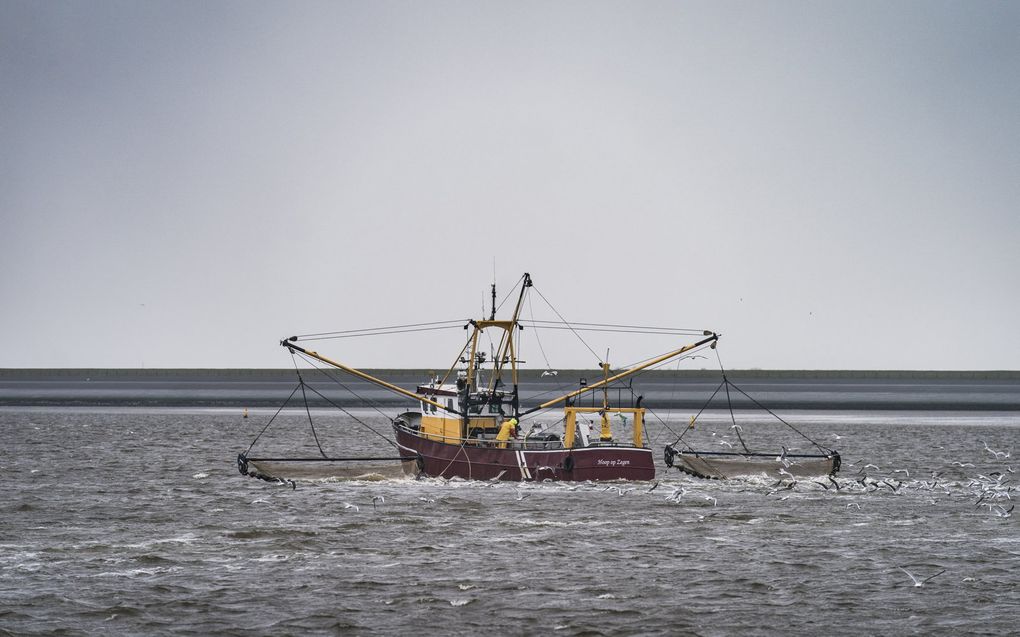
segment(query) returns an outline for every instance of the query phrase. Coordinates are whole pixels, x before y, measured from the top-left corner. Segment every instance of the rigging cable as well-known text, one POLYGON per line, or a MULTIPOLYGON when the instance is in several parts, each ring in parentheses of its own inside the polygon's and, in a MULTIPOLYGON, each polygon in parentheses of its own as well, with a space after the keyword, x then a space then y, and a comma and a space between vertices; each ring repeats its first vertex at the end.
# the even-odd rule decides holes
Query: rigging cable
POLYGON ((517 287, 525 277, 522 275, 502 300, 495 308, 494 313, 498 312, 515 291, 517 287))
POLYGON ((570 324, 548 321, 519 321, 525 325, 531 327, 542 327, 550 329, 607 333, 623 333, 649 335, 690 336, 703 334, 703 330, 679 330, 668 328, 637 328, 630 326, 621 326, 593 324, 570 324), (592 327, 585 327, 585 325, 592 325, 592 327))
POLYGON ((833 453, 832 449, 827 448, 816 442, 791 424, 784 420, 745 392, 738 386, 732 383, 728 383, 756 405, 771 415, 819 449, 827 454, 833 453))
MULTIPOLYGON (((723 371, 723 379, 727 386, 727 397, 729 401, 729 394, 728 387, 732 386, 756 405, 771 415, 812 444, 824 452, 831 453, 832 449, 827 449, 804 434, 795 427, 758 402, 739 387, 729 381, 723 371)), ((721 371, 723 369, 720 355, 718 349, 715 350, 721 371)), ((734 430, 743 445, 739 429, 735 428, 734 430)), ((732 405, 730 409, 732 419, 732 405)), ((745 445, 745 452, 747 450, 745 445)), ((734 419, 734 425, 736 424, 734 419)))
POLYGON ((291 393, 259 433, 252 442, 247 450, 246 450, 244 455, 247 455, 268 428, 291 400, 300 387, 300 385, 294 388, 291 393))
POLYGON ((399 326, 395 328, 369 328, 362 330, 352 330, 343 332, 331 333, 324 333, 324 335, 299 335, 291 338, 295 341, 313 341, 370 336, 374 336, 431 331, 451 329, 457 327, 462 327, 463 323, 461 320, 436 327, 425 327, 399 326))
POLYGON ((538 288, 532 285, 532 287, 567 327, 585 346, 593 355, 601 367, 602 362, 603 362, 599 356, 577 332, 570 323, 568 323, 558 311, 544 296, 538 288))
MULTIPOLYGON (((677 435, 675 431, 668 425, 666 421, 662 419, 659 415, 650 409, 646 408, 647 413, 652 414, 664 428, 674 435, 677 435)), ((661 431, 656 433, 654 439, 650 440, 649 443, 650 445, 654 445, 658 439, 661 434, 661 431)))
POLYGON ((297 365, 293 350, 291 350, 292 362, 299 380, 299 386, 301 390, 303 398, 305 410, 307 415, 309 424, 316 444, 323 458, 329 457, 325 453, 317 436, 312 419, 305 389, 305 384, 298 368, 297 365))
POLYGON ((382 438, 393 447, 399 450, 399 446, 393 441, 364 422, 348 411, 325 396, 313 387, 308 385, 308 388, 328 403, 336 408, 378 436, 382 438))
MULTIPOLYGON (((373 409, 385 418, 390 418, 390 416, 384 412, 374 403, 356 393, 341 381, 330 373, 330 370, 318 366, 316 360, 301 354, 302 358, 306 360, 312 367, 337 384, 356 398, 364 403, 369 407, 373 409)), ((309 388, 315 390, 310 385, 309 388)))
MULTIPOLYGON (((711 403, 719 391, 722 388, 726 381, 724 380, 718 385, 709 398, 696 415, 690 420, 690 425, 693 425, 705 410, 711 403)), ((674 446, 681 441, 684 436, 694 427, 692 426, 687 426, 684 430, 678 437, 676 441, 669 446, 674 446)), ((689 444, 687 448, 691 448, 689 444)))
MULTIPOLYGON (((590 323, 584 322, 573 322, 574 326, 615 328, 641 330, 662 331, 674 332, 689 335, 699 335, 703 333, 702 329, 672 327, 666 326, 642 326, 623 324, 590 323)), ((553 321, 532 319, 532 322, 556 325, 567 323, 564 321, 553 321)))
POLYGON ((730 384, 727 378, 721 359, 718 348, 715 351, 725 386, 728 409, 733 427, 732 427, 742 447, 747 454, 751 453, 742 437, 740 427, 736 424, 729 388, 730 384))
MULTIPOLYGON (((675 396, 678 380, 678 374, 681 362, 684 357, 679 357, 676 361, 676 369, 673 375, 673 382, 671 388, 669 400, 667 404, 670 405, 667 411, 665 420, 658 416, 655 412, 648 410, 671 434, 677 435, 673 429, 666 424, 671 416, 673 408, 672 406, 675 396)), ((661 433, 661 429, 650 442, 651 445, 655 445, 661 433)))
MULTIPOLYGON (((547 371, 553 372, 550 362, 539 337, 539 329, 537 325, 532 325, 532 331, 534 332, 536 341, 546 366, 547 371)), ((556 379, 555 383, 557 388, 556 391, 563 392, 565 391, 564 387, 559 379, 558 373, 552 375, 556 379)), ((528 299, 529 312, 533 319, 534 318, 533 305, 529 294, 528 299)), ((568 389, 565 393, 569 393, 568 389)), ((547 394, 551 392, 543 392, 547 394)))

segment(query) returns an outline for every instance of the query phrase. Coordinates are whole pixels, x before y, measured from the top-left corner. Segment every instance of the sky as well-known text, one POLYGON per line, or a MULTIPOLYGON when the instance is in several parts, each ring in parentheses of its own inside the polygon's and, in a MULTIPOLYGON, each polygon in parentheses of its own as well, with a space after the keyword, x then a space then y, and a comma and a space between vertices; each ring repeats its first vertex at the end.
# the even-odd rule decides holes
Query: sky
MULTIPOLYGON (((541 293, 566 320, 710 329, 723 334, 719 354, 727 368, 1020 370, 1020 2, 154 2, 2 1, 0 9, 0 368, 96 367, 199 368, 288 367, 292 362, 278 340, 293 334, 478 317, 494 275, 502 295, 527 271, 541 293)), ((317 344, 318 351, 350 364, 371 367, 445 367, 462 345, 462 330, 378 339, 345 339, 317 344)), ((569 332, 539 336, 555 369, 598 365, 587 348, 568 348, 569 332)), ((615 362, 656 352, 592 333, 584 339, 615 362)), ((534 294, 527 318, 556 318, 534 294)), ((526 341, 529 366, 547 366, 538 348, 526 341)), ((664 352, 684 341, 665 337, 655 347, 664 352)))

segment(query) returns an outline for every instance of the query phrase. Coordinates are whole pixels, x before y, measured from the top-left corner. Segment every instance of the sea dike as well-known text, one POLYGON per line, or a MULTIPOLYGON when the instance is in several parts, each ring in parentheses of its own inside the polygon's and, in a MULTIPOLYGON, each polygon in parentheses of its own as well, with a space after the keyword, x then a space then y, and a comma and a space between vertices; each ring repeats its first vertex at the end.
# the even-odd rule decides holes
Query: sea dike
MULTIPOLYGON (((134 406, 269 407, 282 405, 297 385, 295 370, 279 369, 0 369, 0 406, 134 406)), ((771 409, 903 410, 1004 411, 1020 410, 1020 371, 888 371, 734 370, 727 372, 728 379, 771 409)), ((722 380, 718 370, 671 371, 657 370, 641 374, 632 384, 635 395, 643 395, 645 404, 660 409, 701 409, 722 380)), ((331 378, 316 370, 303 371, 304 380, 332 402, 345 406, 377 405, 390 408, 409 405, 408 399, 339 372, 330 372, 331 378)), ((599 370, 558 370, 557 374, 543 376, 540 370, 522 370, 520 377, 522 403, 578 387, 582 378, 592 382, 600 377, 599 370)), ((376 369, 365 371, 410 390, 441 371, 423 369, 376 369)), ((732 391, 729 398, 736 409, 747 409, 756 407, 748 397, 732 391)), ((327 400, 306 391, 311 406, 328 406, 327 400)), ((629 401, 629 392, 610 392, 611 400, 629 401)), ((711 406, 725 408, 726 394, 718 393, 711 406)), ((301 401, 299 392, 291 401, 301 401)))

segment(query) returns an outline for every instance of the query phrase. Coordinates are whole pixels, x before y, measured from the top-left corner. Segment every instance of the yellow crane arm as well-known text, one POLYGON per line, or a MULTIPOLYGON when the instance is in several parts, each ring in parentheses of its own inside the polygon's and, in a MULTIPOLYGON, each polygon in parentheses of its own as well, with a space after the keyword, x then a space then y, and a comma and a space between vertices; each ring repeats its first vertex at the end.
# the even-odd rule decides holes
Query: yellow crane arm
POLYGON ((296 351, 369 382, 417 401, 425 402, 445 411, 459 415, 463 415, 458 411, 450 408, 438 402, 434 401, 370 375, 364 372, 327 358, 313 351, 307 350, 288 340, 284 340, 280 343, 292 351, 296 351))
POLYGON ((627 377, 655 365, 707 344, 718 340, 719 335, 713 332, 706 332, 707 338, 657 357, 605 379, 543 403, 522 413, 521 416, 548 408, 582 394, 611 384, 616 381, 627 377))

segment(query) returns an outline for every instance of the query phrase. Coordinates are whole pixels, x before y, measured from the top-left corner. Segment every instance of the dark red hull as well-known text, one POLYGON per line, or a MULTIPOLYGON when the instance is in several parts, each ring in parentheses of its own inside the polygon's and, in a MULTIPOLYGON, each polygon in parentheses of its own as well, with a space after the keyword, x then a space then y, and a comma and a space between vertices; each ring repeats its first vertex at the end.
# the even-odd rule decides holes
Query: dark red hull
POLYGON ((417 457, 418 461, 405 463, 408 470, 431 477, 483 480, 497 479, 517 481, 562 480, 566 481, 611 480, 652 480, 655 475, 653 456, 650 449, 618 446, 596 446, 580 448, 544 450, 540 449, 502 448, 470 444, 460 445, 447 444, 424 438, 395 423, 396 441, 403 455, 417 457))

